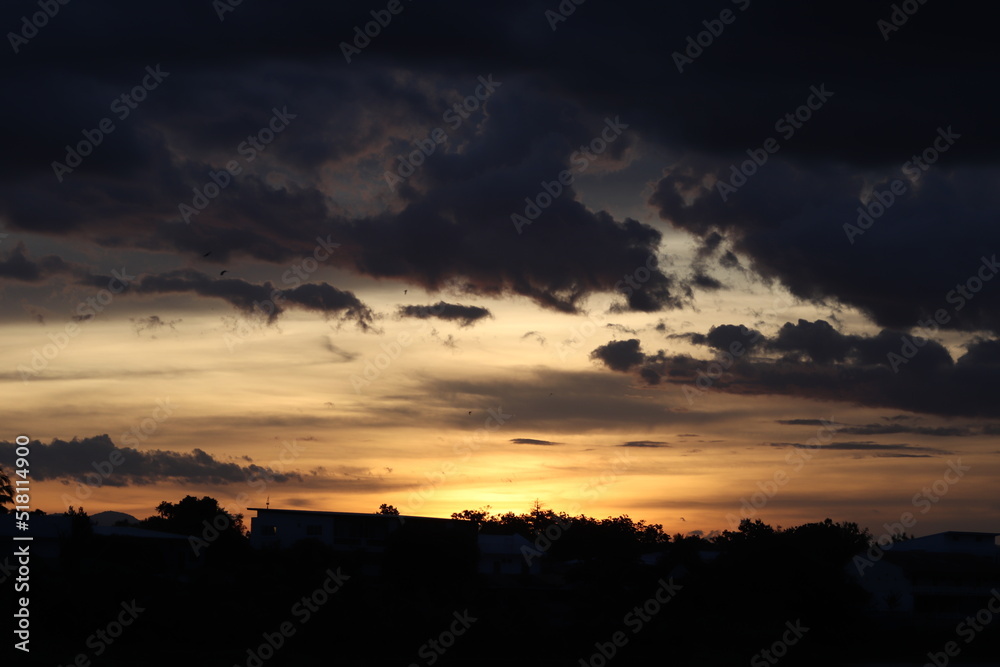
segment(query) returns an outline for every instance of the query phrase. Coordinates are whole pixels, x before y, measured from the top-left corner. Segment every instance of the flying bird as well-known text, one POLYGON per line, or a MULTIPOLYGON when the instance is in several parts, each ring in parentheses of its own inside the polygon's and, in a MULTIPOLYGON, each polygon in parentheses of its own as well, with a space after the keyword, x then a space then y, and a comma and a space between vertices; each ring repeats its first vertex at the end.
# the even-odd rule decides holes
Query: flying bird
POLYGON ((227 270, 222 270, 219 275, 221 276, 228 272, 227 270))
POLYGON ((205 257, 209 256, 212 252, 213 251, 209 251, 205 253, 201 256, 205 257))
POLYGON ((471 409, 468 413, 470 416, 472 413, 471 409))
POLYGON ((404 295, 406 295, 408 291, 407 289, 404 289, 404 295))
POLYGON ((686 521, 682 516, 680 519, 681 521, 685 521, 686 523, 686 521))

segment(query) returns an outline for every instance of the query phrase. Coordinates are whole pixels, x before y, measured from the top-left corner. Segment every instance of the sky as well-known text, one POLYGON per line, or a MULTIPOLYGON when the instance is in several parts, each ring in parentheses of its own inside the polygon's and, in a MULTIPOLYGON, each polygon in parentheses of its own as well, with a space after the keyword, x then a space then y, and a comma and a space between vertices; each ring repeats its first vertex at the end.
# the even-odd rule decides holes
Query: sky
POLYGON ((209 494, 232 512, 258 506, 372 513, 384 502, 409 515, 444 516, 466 509, 526 513, 536 500, 555 511, 660 522, 668 533, 713 535, 747 517, 785 526, 826 519, 857 522, 878 536, 909 512, 912 534, 999 528, 1000 506, 994 483, 1000 470, 1000 327, 998 133, 992 96, 998 57, 993 31, 967 3, 788 3, 730 0, 684 6, 572 1, 335 3, 183 2, 44 4, 17 0, 2 8, 5 146, 0 154, 0 466, 12 473, 17 436, 29 437, 32 507, 58 513, 72 506, 150 516, 159 502, 209 494))

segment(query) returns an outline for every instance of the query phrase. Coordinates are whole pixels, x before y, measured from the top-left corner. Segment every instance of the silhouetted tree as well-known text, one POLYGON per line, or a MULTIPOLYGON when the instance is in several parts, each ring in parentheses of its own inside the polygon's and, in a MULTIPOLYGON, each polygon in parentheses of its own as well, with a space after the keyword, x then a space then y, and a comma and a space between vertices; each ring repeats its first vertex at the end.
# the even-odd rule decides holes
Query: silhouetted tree
POLYGON ((93 530, 90 518, 82 506, 75 509, 71 504, 67 511, 62 515, 71 518, 71 527, 70 534, 61 553, 64 563, 74 562, 87 551, 92 543, 93 530))
POLYGON ((13 498, 14 494, 11 482, 8 476, 4 473, 2 468, 0 468, 0 514, 5 514, 12 510, 4 506, 7 505, 13 505, 14 503, 13 498))
POLYGON ((156 508, 159 516, 148 517, 140 522, 140 527, 188 536, 190 544, 196 555, 206 552, 209 563, 220 565, 228 564, 239 554, 247 553, 249 546, 242 514, 231 515, 222 508, 216 499, 206 496, 199 499, 193 496, 187 496, 177 503, 161 502, 156 508))
POLYGON ((479 523, 484 522, 489 515, 490 504, 477 510, 470 510, 466 509, 461 512, 456 512, 451 514, 451 519, 462 520, 467 520, 479 523))
POLYGON ((390 515, 399 515, 398 509, 392 505, 384 503, 380 505, 379 509, 375 514, 390 515))
POLYGON ((72 517, 74 526, 84 524, 89 527, 90 525, 90 518, 82 506, 76 509, 71 504, 68 509, 64 514, 64 516, 72 517))
POLYGON ((643 520, 635 522, 626 515, 599 520, 582 514, 576 517, 544 507, 537 499, 529 511, 523 514, 508 513, 490 516, 487 506, 478 510, 465 510, 451 514, 452 519, 473 521, 478 524, 482 533, 489 534, 516 533, 534 543, 536 549, 557 561, 593 559, 620 564, 635 560, 641 552, 665 544, 669 541, 660 524, 648 524, 643 520))
POLYGON ((156 509, 159 516, 149 517, 139 523, 144 527, 184 535, 201 535, 210 525, 217 531, 223 533, 233 533, 237 536, 243 536, 246 532, 242 514, 230 515, 221 507, 216 499, 206 496, 199 499, 193 496, 187 496, 177 503, 161 502, 156 509))

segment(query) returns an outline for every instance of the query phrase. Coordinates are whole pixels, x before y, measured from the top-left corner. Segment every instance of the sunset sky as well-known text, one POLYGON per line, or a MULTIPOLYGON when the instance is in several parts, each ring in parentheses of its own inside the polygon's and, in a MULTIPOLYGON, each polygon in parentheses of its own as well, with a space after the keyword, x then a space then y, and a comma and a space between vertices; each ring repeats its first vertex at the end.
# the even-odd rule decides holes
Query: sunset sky
POLYGON ((557 511, 647 519, 673 534, 726 530, 742 515, 785 526, 825 519, 856 521, 877 534, 907 511, 916 515, 915 535, 948 530, 997 530, 1000 525, 1000 324, 999 133, 991 93, 997 66, 994 31, 958 4, 929 3, 895 16, 892 3, 813 4, 726 0, 689 7, 590 2, 302 4, 242 2, 69 3, 33 32, 22 23, 39 5, 18 0, 2 11, 8 45, 3 72, 7 101, 0 113, 7 135, 0 158, 0 392, 0 465, 10 474, 16 435, 31 437, 32 506, 54 513, 75 506, 150 516, 160 501, 210 494, 233 512, 253 506, 370 512, 389 502, 404 514, 438 516, 489 505, 493 512, 527 512, 535 500, 557 511))

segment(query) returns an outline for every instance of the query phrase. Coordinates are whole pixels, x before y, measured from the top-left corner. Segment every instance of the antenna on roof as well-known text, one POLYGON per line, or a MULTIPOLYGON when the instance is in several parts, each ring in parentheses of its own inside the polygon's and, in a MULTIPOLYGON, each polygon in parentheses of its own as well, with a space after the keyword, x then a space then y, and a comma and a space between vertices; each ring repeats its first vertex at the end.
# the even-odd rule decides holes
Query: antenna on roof
POLYGON ((266 509, 269 509, 269 497, 268 495, 266 502, 266 509))

